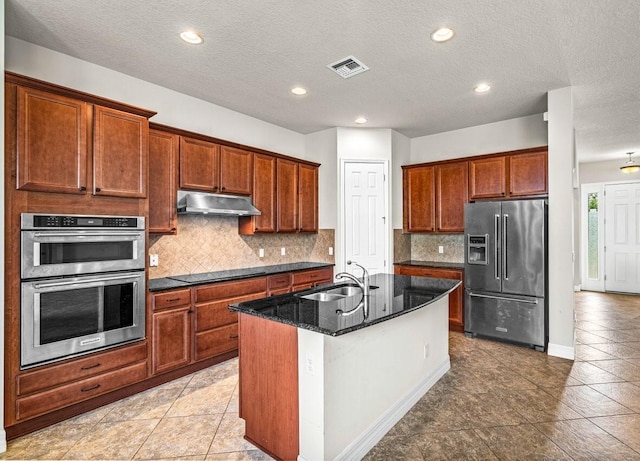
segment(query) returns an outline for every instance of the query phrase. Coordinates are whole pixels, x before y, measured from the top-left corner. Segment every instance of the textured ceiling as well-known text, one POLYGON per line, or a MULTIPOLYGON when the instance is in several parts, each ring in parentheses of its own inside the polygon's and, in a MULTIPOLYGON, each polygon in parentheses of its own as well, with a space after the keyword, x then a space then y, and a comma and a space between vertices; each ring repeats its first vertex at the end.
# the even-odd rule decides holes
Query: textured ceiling
POLYGON ((544 112, 547 91, 574 85, 576 142, 579 159, 584 161, 624 159, 626 151, 640 151, 640 0, 327 0, 311 2, 296 0, 261 1, 157 0, 152 2, 127 0, 5 0, 6 34, 89 61, 305 134, 334 126, 354 126, 356 116, 365 115, 368 127, 393 128, 410 138, 544 112), (353 54, 371 70, 345 80, 330 71, 326 65, 353 54), (442 24, 456 29, 454 41, 436 45, 428 35, 442 24), (184 44, 177 34, 188 28, 201 32, 206 42, 198 47, 184 44), (479 81, 487 81, 494 87, 490 93, 479 95, 471 90, 479 81), (308 95, 294 98, 288 90, 298 84, 308 89, 308 95))

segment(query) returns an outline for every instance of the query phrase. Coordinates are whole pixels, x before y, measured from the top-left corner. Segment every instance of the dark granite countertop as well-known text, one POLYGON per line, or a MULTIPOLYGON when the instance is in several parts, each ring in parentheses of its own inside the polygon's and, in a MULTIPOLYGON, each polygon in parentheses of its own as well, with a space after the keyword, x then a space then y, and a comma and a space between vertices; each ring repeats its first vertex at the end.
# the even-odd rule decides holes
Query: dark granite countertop
POLYGON ((424 261, 420 260, 407 260, 399 262, 395 262, 394 265, 404 265, 424 267, 440 268, 451 269, 464 269, 464 263, 450 262, 424 261))
MULTIPOLYGON (((303 298, 304 295, 326 290, 327 286, 230 305, 229 308, 234 311, 267 319, 328 335, 337 336, 382 322, 426 306, 439 299, 458 286, 460 282, 456 280, 386 274, 375 274, 370 277, 370 284, 378 287, 371 290, 369 300, 369 315, 365 318, 361 304, 363 297, 359 294, 334 301, 320 302, 303 298), (347 312, 357 308, 351 316, 338 315, 337 310, 347 312)), ((337 282, 331 286, 342 286, 345 282, 337 282)))
POLYGON ((319 269, 335 265, 331 263, 311 262, 294 263, 255 267, 195 274, 180 275, 154 279, 150 279, 148 285, 149 292, 160 291, 169 289, 184 288, 197 285, 225 281, 238 280, 248 278, 272 275, 280 273, 312 269, 319 269))

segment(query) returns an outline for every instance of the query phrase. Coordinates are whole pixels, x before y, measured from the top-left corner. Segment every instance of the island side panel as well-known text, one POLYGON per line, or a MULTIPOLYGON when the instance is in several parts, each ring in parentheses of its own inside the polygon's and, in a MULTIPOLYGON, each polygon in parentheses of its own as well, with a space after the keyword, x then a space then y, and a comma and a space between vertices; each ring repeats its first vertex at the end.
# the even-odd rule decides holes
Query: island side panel
POLYGON ((296 460, 299 452, 298 407, 298 346, 297 331, 295 327, 249 315, 239 314, 239 374, 240 396, 240 417, 246 421, 245 438, 250 442, 277 459, 286 460, 296 460))
POLYGON ((361 459, 384 435, 450 368, 448 345, 448 295, 432 303, 407 314, 335 338, 305 330, 299 330, 300 428, 300 460, 344 460, 361 459))

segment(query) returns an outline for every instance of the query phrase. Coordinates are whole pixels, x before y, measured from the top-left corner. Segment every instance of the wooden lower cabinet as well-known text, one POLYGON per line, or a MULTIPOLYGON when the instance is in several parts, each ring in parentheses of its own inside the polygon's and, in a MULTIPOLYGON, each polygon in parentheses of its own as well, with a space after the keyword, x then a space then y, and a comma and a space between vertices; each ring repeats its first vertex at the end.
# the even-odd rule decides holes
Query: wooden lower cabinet
POLYGON ((238 351, 238 333, 237 329, 238 315, 227 308, 229 304, 247 301, 267 297, 267 277, 260 277, 246 280, 218 283, 194 288, 194 296, 196 317, 195 330, 195 360, 200 360, 230 351, 238 351))
POLYGON ((147 343, 142 342, 127 346, 67 362, 39 368, 22 373, 17 377, 18 395, 16 402, 16 419, 20 421, 39 416, 57 409, 78 403, 143 380, 147 377, 147 343))
POLYGON ((332 283, 333 279, 333 270, 332 266, 327 268, 295 272, 292 275, 292 286, 291 291, 297 291, 306 289, 325 284, 332 283))
MULTIPOLYGON (((463 281, 463 269, 442 268, 408 265, 395 265, 394 273, 399 275, 420 276, 436 278, 451 279, 463 281)), ((449 294, 449 326, 450 330, 463 332, 464 328, 464 288, 462 284, 449 294)))

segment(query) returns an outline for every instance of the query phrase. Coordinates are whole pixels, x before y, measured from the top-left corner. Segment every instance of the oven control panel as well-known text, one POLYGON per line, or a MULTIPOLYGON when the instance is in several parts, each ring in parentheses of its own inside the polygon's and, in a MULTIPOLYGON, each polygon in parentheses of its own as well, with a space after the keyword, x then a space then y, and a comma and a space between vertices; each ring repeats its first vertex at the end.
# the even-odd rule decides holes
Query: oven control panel
POLYGON ((46 215, 27 213, 22 213, 22 229, 41 229, 46 228, 50 229, 63 228, 117 228, 144 229, 144 217, 120 216, 92 216, 70 215, 46 215))

